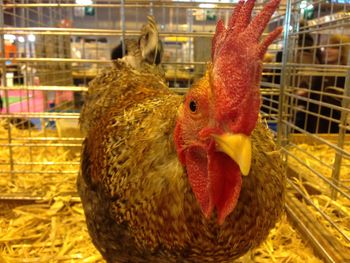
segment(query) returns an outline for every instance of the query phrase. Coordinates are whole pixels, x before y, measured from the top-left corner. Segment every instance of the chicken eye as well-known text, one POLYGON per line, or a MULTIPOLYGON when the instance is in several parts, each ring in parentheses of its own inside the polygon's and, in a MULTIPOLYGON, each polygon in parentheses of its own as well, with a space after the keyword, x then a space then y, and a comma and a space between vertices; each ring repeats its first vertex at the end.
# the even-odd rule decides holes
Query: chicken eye
POLYGON ((197 109, 197 105, 195 101, 191 100, 189 106, 189 107, 192 112, 196 112, 197 109))

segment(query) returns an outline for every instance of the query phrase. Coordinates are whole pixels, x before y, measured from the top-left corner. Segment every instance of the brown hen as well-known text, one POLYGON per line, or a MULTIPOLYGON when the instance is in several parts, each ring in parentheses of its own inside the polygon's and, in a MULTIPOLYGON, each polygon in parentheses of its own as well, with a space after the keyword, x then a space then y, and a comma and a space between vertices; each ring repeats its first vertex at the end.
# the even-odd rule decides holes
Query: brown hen
POLYGON ((220 21, 213 41, 212 61, 205 76, 193 86, 185 97, 176 94, 169 90, 161 76, 153 73, 152 69, 139 72, 134 70, 120 60, 91 82, 85 106, 92 108, 82 112, 81 123, 87 134, 82 151, 81 170, 77 183, 85 212, 89 232, 95 245, 108 262, 231 262, 262 242, 275 224, 283 210, 285 179, 285 173, 283 163, 270 131, 257 115, 260 106, 259 85, 263 56, 268 46, 279 34, 281 30, 276 28, 261 44, 259 38, 280 0, 273 0, 266 5, 259 15, 250 21, 254 1, 250 0, 245 3, 239 2, 226 30, 220 21))

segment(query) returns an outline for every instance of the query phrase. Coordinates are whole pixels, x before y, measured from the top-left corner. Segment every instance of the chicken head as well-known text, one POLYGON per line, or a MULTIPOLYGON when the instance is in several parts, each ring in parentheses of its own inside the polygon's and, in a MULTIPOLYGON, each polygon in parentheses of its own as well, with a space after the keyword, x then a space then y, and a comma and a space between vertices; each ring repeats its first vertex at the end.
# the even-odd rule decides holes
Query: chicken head
POLYGON ((251 160, 251 143, 250 136, 257 122, 260 105, 259 83, 262 70, 262 59, 268 47, 281 32, 282 28, 277 28, 260 42, 260 38, 269 20, 279 4, 280 0, 272 0, 266 4, 260 13, 251 20, 251 15, 255 1, 250 0, 246 2, 240 1, 235 8, 226 29, 222 20, 218 21, 216 31, 212 43, 212 60, 204 77, 192 86, 187 94, 184 102, 178 113, 174 137, 178 157, 186 169, 190 185, 205 217, 210 218, 215 210, 218 224, 222 224, 227 216, 233 211, 238 201, 242 184, 242 175, 249 175, 251 160))

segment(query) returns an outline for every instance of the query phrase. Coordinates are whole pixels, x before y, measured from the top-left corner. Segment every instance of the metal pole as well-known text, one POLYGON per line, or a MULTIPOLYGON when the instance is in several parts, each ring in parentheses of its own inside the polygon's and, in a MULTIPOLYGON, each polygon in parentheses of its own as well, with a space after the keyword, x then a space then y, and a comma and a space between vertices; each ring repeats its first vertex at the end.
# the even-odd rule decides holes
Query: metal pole
MULTIPOLYGON (((29 26, 29 21, 28 23, 29 17, 29 13, 28 9, 22 8, 20 9, 21 15, 19 21, 19 26, 21 27, 25 27, 29 26)), ((26 93, 26 101, 27 111, 30 111, 30 101, 29 90, 27 90, 26 93)), ((26 75, 26 81, 28 81, 30 75, 28 73, 28 63, 25 63, 24 75, 25 73, 26 75)), ((29 154, 30 162, 33 162, 33 154, 32 147, 29 147, 29 154)), ((30 127, 29 126, 28 132, 30 138, 32 135, 32 131, 30 127)), ((26 86, 29 84, 25 82, 22 84, 26 86)), ((33 165, 30 165, 30 169, 32 170, 33 169, 33 165)), ((28 39, 26 39, 25 43, 28 43, 28 39)), ((30 122, 30 118, 28 118, 28 122, 30 122)), ((24 0, 22 0, 22 3, 24 3, 24 0)), ((40 6, 38 9, 42 9, 40 6)), ((22 102, 22 97, 21 100, 22 102)))
MULTIPOLYGON (((2 64, 1 62, 2 71, 1 82, 2 86, 6 88, 7 86, 7 81, 6 76, 7 70, 6 66, 6 62, 5 60, 2 64)), ((4 17, 3 0, 0 0, 0 27, 3 28, 4 26, 4 17)), ((14 171, 14 167, 13 162, 14 162, 13 155, 13 150, 11 146, 9 146, 9 153, 10 171, 14 171)), ((0 37, 1 53, 4 59, 5 57, 5 43, 4 34, 0 34, 0 37)), ((5 89, 5 103, 6 113, 8 114, 10 113, 9 104, 9 93, 7 89, 5 89)), ((11 144, 12 142, 12 130, 11 125, 8 125, 8 143, 11 144)), ((11 177, 12 182, 14 179, 13 173, 11 177)))
POLYGON ((153 16, 154 14, 153 5, 153 1, 150 1, 149 8, 149 15, 153 16))
POLYGON ((122 49, 123 55, 124 57, 126 52, 125 39, 125 33, 126 29, 125 18, 125 1, 123 0, 121 0, 120 14, 121 18, 121 22, 122 38, 122 49))
MULTIPOLYGON (((189 33, 193 32, 193 11, 192 9, 188 9, 187 12, 187 16, 186 18, 188 26, 188 31, 189 33)), ((194 61, 193 56, 193 38, 189 38, 189 42, 188 40, 189 46, 188 61, 190 62, 194 61)), ((187 85, 189 88, 191 84, 191 80, 189 79, 188 79, 187 85)))
MULTIPOLYGON (((337 145, 338 147, 343 149, 345 141, 346 129, 347 122, 348 112, 345 111, 341 111, 341 115, 339 133, 337 145)), ((342 152, 336 151, 335 158, 333 166, 334 168, 332 171, 332 179, 334 184, 338 186, 339 184, 340 173, 343 154, 342 152)), ((342 108, 349 108, 350 106, 350 100, 349 102, 350 94, 350 70, 347 70, 347 74, 345 80, 344 93, 344 97, 342 101, 342 108)), ((338 194, 337 190, 332 187, 331 188, 331 198, 335 200, 337 199, 337 194, 338 194)), ((350 65, 350 56, 349 54, 347 64, 350 65)))
POLYGON ((278 145, 282 146, 282 140, 283 136, 285 136, 287 131, 285 126, 283 124, 283 118, 284 102, 285 98, 284 97, 285 87, 288 86, 289 80, 289 76, 287 73, 288 50, 289 42, 288 43, 289 37, 289 32, 290 22, 292 10, 292 3, 291 5, 292 0, 287 0, 286 7, 283 36, 283 46, 282 50, 283 50, 281 70, 280 86, 280 90, 278 115, 277 141, 278 145))

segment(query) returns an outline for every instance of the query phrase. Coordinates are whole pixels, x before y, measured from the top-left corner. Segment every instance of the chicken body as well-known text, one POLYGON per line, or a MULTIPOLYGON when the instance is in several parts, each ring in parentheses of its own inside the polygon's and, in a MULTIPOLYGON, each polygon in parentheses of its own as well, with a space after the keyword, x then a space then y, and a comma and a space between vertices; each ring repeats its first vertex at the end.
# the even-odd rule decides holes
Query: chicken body
POLYGON ((152 65, 136 70, 124 60, 117 60, 112 68, 106 70, 89 84, 89 88, 81 115, 81 126, 86 135, 83 145, 81 160, 81 170, 77 181, 78 191, 82 201, 89 232, 95 245, 108 262, 231 262, 262 242, 275 224, 283 210, 285 182, 285 172, 282 159, 269 130, 259 117, 258 113, 260 105, 259 88, 262 66, 261 60, 268 46, 281 32, 280 28, 273 31, 260 43, 259 39, 268 21, 278 5, 279 0, 271 0, 251 23, 250 17, 255 1, 239 2, 229 22, 229 29, 225 28, 223 22, 219 21, 213 43, 212 61, 205 76, 191 87, 185 96, 177 95, 168 88, 162 76, 154 71, 152 65))
POLYGON ((253 156, 251 173, 243 179, 242 191, 237 206, 221 226, 217 225, 214 219, 208 220, 203 216, 191 190, 185 170, 179 161, 174 147, 173 134, 178 109, 183 101, 183 97, 175 94, 166 88, 162 78, 154 74, 144 75, 131 69, 121 61, 117 61, 115 68, 107 71, 94 81, 94 85, 101 86, 110 78, 116 81, 110 87, 122 81, 125 76, 129 78, 128 85, 117 90, 113 96, 115 101, 93 126, 83 145, 82 170, 78 180, 78 189, 83 203, 90 234, 94 243, 108 262, 230 262, 258 244, 266 237, 281 213, 283 205, 284 177, 283 165, 269 131, 265 124, 259 121, 252 135, 253 147, 253 156))

